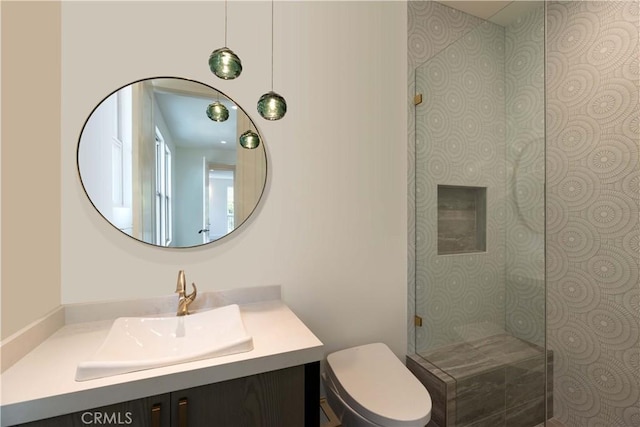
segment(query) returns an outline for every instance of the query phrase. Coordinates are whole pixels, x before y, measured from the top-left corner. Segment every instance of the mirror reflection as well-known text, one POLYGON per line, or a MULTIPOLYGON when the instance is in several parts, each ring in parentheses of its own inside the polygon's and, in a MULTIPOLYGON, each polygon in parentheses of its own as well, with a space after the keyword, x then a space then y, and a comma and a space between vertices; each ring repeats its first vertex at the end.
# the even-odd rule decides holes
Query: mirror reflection
POLYGON ((145 243, 167 247, 193 247, 217 240, 236 230, 255 210, 265 187, 267 166, 263 139, 244 110, 225 95, 202 83, 180 78, 154 78, 135 82, 119 89, 108 96, 95 108, 85 123, 79 140, 77 158, 81 182, 88 197, 98 212, 110 223, 122 232, 145 243), (207 114, 208 105, 218 101, 228 109, 229 117, 221 122, 210 119, 207 114), (250 130, 259 135, 260 144, 254 149, 243 148, 238 142, 240 135, 250 130))

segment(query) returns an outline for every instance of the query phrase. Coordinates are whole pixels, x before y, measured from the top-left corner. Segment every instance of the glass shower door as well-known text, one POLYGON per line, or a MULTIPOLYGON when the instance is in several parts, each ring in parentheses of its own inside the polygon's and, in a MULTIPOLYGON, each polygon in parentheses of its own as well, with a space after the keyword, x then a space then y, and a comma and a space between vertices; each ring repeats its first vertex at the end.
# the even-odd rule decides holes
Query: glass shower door
POLYGON ((544 2, 513 2, 492 22, 484 21, 416 69, 416 92, 422 94, 422 103, 416 106, 416 255, 416 314, 423 319, 422 326, 416 328, 416 351, 447 391, 445 418, 442 426, 502 425, 532 427, 545 420, 547 358, 545 348, 545 271, 544 186, 545 173, 544 100, 544 2))

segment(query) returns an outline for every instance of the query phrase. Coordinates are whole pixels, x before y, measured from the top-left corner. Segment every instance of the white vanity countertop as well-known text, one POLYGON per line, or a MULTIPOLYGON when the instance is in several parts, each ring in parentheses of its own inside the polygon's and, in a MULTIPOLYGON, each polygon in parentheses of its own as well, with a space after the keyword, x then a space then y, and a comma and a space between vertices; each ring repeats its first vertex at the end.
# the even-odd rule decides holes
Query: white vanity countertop
POLYGON ((7 426, 79 411, 111 404, 227 380, 322 360, 324 356, 323 344, 279 298, 260 302, 239 303, 246 330, 253 338, 254 350, 241 353, 79 382, 74 379, 78 363, 91 357, 106 336, 114 319, 72 323, 65 325, 32 351, 3 373, 0 378, 2 390, 1 399, 2 405, 0 415, 1 426, 7 426))

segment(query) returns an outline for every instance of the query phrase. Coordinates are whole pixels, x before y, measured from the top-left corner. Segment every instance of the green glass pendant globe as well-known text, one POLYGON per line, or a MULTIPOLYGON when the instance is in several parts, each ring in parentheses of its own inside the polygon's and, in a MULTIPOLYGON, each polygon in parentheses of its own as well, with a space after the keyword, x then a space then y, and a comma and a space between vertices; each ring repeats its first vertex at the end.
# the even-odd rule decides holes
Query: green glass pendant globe
POLYGON ((212 120, 218 122, 222 122, 226 121, 229 117, 229 112, 227 108, 223 104, 218 101, 209 104, 206 111, 208 117, 212 120))
POLYGON ((285 99, 280 95, 272 91, 270 91, 261 96, 257 104, 257 109, 260 115, 264 118, 272 121, 281 119, 286 114, 287 108, 285 99))
POLYGON ((243 148, 250 149, 254 149, 258 147, 260 143, 260 139, 257 133, 256 133, 251 130, 248 130, 242 134, 239 139, 240 144, 243 148))
POLYGON ((242 71, 242 66, 241 61, 237 55, 230 49, 225 47, 214 50, 211 54, 209 60, 209 66, 211 71, 218 77, 226 80, 238 78, 242 71))

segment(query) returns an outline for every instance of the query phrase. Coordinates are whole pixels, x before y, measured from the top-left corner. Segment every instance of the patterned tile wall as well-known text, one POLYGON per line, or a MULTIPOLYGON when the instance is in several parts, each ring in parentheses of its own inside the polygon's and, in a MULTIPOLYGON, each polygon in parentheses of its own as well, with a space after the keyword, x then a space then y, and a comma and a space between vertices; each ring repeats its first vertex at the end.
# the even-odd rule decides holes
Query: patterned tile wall
MULTIPOLYGON (((640 20, 637 1, 611 1, 607 2, 549 2, 546 13, 547 37, 546 85, 547 95, 547 197, 546 224, 548 236, 547 251, 547 325, 549 345, 556 352, 554 402, 556 416, 569 427, 640 427, 640 284, 639 280, 640 236, 640 158, 640 131, 638 101, 640 48, 638 38, 640 20)), ((408 93, 414 93, 414 69, 479 23, 478 19, 428 1, 409 1, 408 68, 408 93)), ((409 229, 409 352, 415 351, 413 316, 415 312, 415 129, 413 105, 408 101, 409 229)), ((534 216, 524 220, 536 225, 534 216)), ((507 308, 513 302, 507 294, 507 308)), ((519 333, 512 322, 513 333, 519 333)), ((507 208, 509 217, 515 212, 507 208)))
POLYGON ((555 357, 554 415, 569 427, 640 427, 640 286, 639 275, 640 243, 640 196, 639 67, 640 47, 638 42, 640 22, 638 1, 576 2, 550 2, 547 7, 547 212, 548 338, 555 357))

